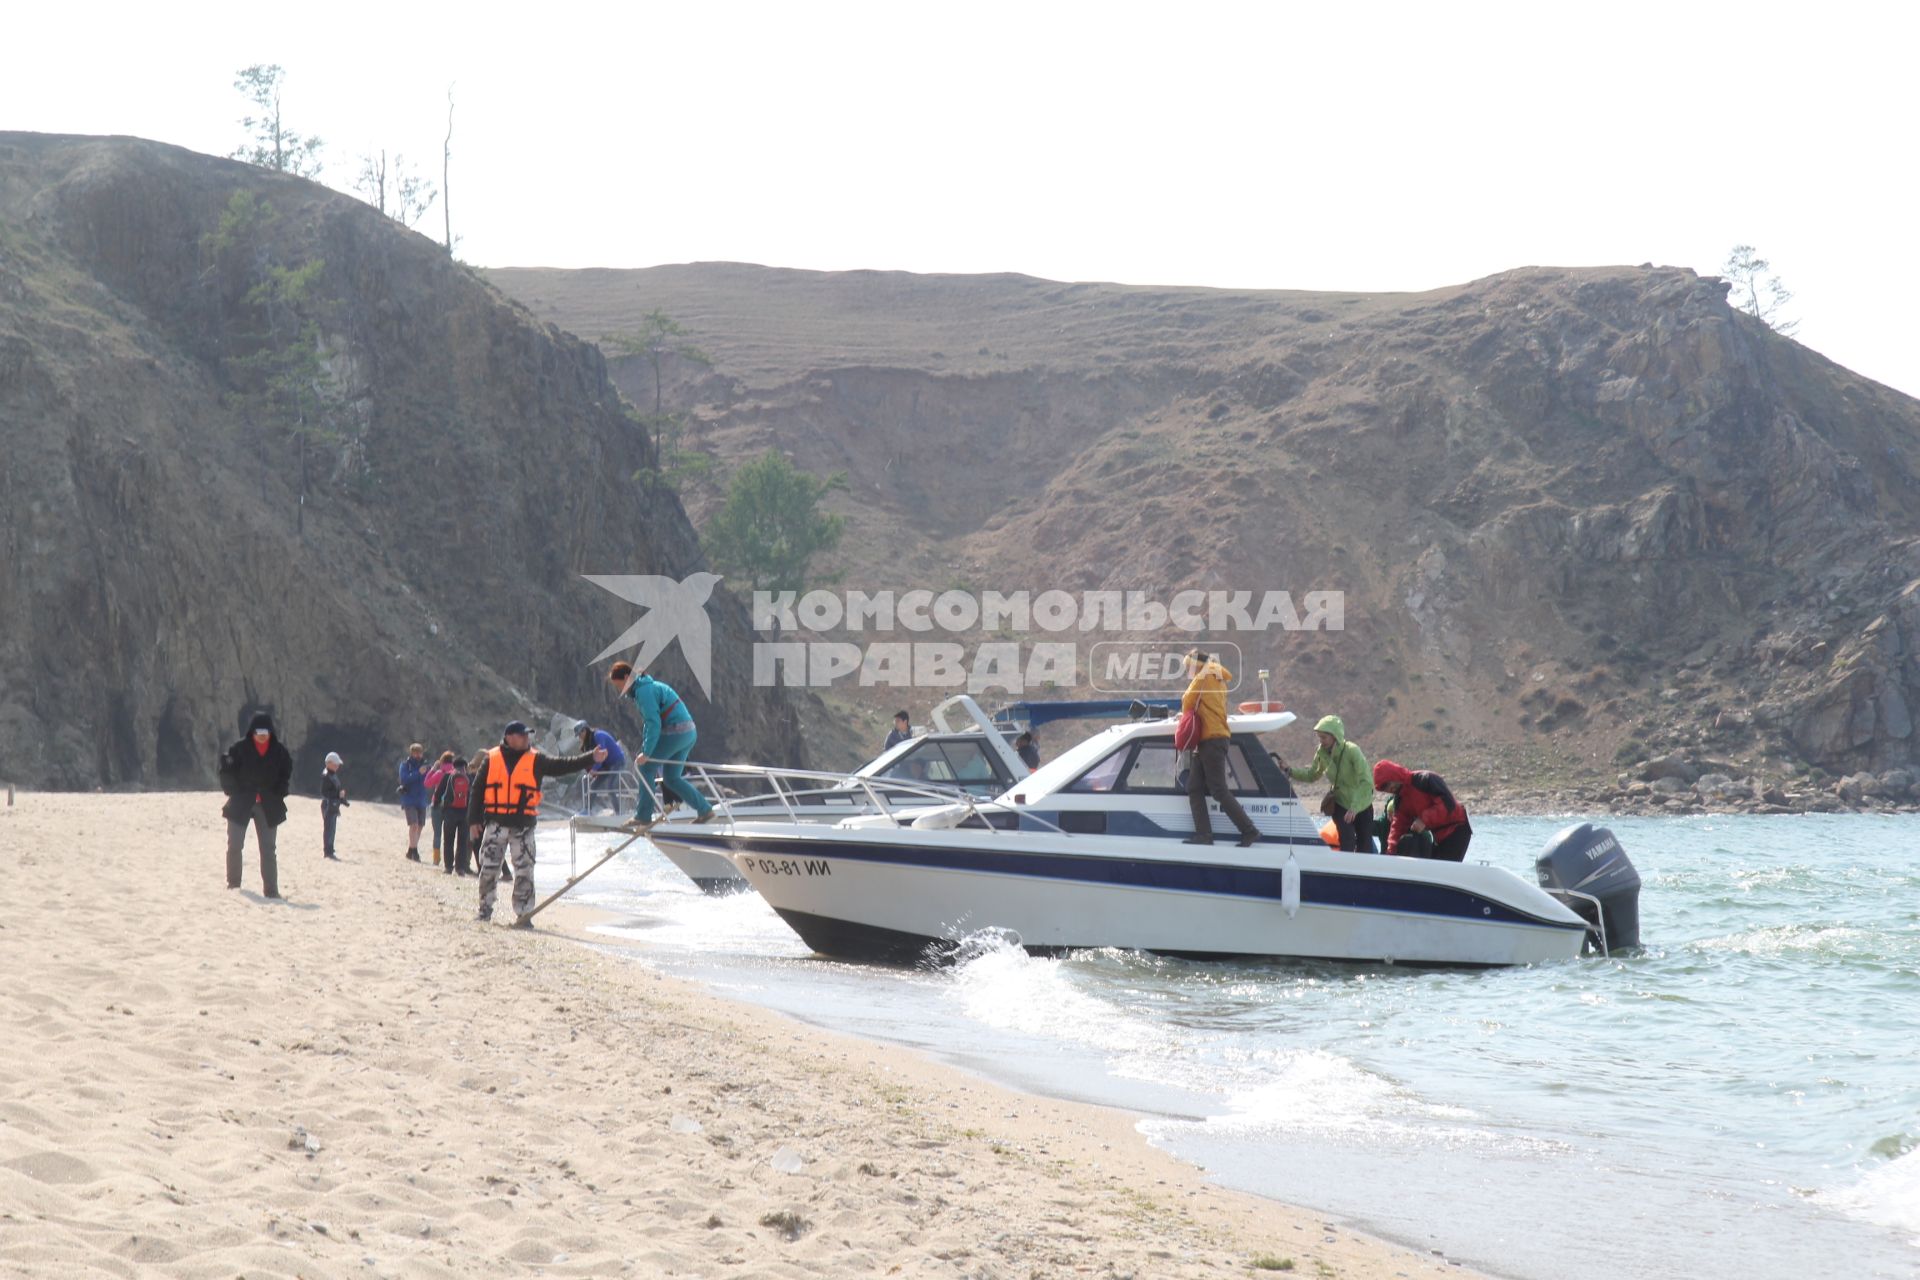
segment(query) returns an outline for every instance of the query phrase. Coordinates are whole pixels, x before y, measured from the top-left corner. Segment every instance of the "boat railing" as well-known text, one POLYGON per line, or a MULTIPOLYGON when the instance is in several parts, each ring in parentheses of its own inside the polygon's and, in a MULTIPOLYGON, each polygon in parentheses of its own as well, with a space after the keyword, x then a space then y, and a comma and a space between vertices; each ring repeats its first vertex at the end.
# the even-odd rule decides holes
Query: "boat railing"
MULTIPOLYGON (((886 816, 896 827, 902 826, 901 809, 964 806, 967 818, 978 818, 986 829, 999 831, 979 813, 983 798, 954 785, 846 773, 688 761, 683 768, 695 787, 714 801, 717 816, 732 822, 731 804, 778 802, 788 819, 798 823, 819 815, 818 809, 804 805, 808 797, 854 793, 866 800, 866 815, 886 816), (741 795, 742 784, 760 788, 741 795)), ((640 781, 655 799, 656 813, 661 798, 653 784, 642 774, 640 781)), ((1028 813, 1021 816, 1059 833, 1060 827, 1028 813)))
MULTIPOLYGON (((896 829, 903 826, 900 809, 964 806, 965 820, 978 819, 978 826, 996 834, 1002 831, 979 812, 981 798, 956 786, 855 774, 688 761, 681 766, 694 786, 713 801, 717 819, 730 824, 736 820, 730 805, 777 802, 788 819, 797 823, 820 816, 816 805, 810 815, 804 801, 811 796, 858 794, 865 798, 866 806, 857 816, 885 816, 896 829), (758 784, 760 791, 741 790, 758 784)), ((622 779, 630 779, 637 809, 637 796, 642 790, 653 800, 652 811, 656 816, 664 813, 660 786, 638 768, 622 772, 622 779)), ((570 872, 577 867, 577 838, 583 822, 597 827, 588 808, 577 812, 555 812, 569 822, 570 872)), ((1066 834, 1060 826, 1025 811, 1020 821, 1035 824, 1059 834, 1066 834)))
MULTIPOLYGON (((1554 898, 1572 898, 1584 901, 1592 907, 1592 921, 1588 923, 1589 940, 1597 940, 1601 956, 1612 956, 1606 929, 1606 913, 1604 905, 1598 897, 1572 888, 1561 888, 1548 891, 1554 898), (1597 933, 1597 939, 1592 938, 1597 933)), ((1567 904, 1571 909, 1572 903, 1567 904)))
POLYGON ((543 819, 563 820, 596 814, 610 798, 615 813, 632 813, 636 808, 645 783, 638 769, 630 766, 617 770, 582 773, 579 777, 553 792, 543 802, 543 819))

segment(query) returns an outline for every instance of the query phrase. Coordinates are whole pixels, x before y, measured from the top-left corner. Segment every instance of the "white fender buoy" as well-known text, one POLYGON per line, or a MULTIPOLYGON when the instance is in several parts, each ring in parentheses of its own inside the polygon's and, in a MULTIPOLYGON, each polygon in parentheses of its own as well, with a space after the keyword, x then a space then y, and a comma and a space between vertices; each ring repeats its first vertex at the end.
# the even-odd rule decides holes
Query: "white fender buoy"
POLYGON ((1301 871, 1295 855, 1291 851, 1282 870, 1282 884, 1281 905, 1290 919, 1296 916, 1301 902, 1301 871))

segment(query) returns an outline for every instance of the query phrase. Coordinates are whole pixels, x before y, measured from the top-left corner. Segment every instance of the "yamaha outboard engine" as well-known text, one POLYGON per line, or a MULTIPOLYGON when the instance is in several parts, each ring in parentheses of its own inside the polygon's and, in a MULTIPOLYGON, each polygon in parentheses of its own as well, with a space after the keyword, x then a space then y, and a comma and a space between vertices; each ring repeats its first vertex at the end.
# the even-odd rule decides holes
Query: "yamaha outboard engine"
POLYGON ((1589 945, 1605 954, 1639 948, 1638 896, 1642 881, 1611 830, 1582 822, 1554 834, 1536 861, 1537 880, 1542 888, 1589 923, 1589 945))

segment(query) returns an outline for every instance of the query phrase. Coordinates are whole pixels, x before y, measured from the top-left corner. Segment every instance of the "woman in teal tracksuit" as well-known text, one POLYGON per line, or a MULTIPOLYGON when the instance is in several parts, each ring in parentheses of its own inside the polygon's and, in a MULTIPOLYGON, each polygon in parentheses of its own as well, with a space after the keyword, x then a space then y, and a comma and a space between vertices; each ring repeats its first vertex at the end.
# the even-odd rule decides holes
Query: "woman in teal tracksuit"
POLYGON ((684 767, 698 736, 691 712, 670 686, 632 668, 631 663, 615 662, 608 679, 634 701, 643 721, 643 741, 636 760, 649 786, 641 788, 634 821, 648 825, 654 821, 652 788, 661 786, 695 809, 695 823, 704 823, 712 817, 713 807, 684 777, 684 767))

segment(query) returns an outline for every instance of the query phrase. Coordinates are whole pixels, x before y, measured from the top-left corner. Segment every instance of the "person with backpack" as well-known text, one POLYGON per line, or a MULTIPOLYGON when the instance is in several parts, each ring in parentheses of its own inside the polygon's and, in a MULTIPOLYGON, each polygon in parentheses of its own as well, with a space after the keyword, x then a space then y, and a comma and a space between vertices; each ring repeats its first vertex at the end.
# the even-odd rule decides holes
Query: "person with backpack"
POLYGON ((1393 814, 1388 833, 1386 853, 1396 855, 1462 862, 1473 834, 1465 808, 1456 799, 1441 776, 1430 771, 1411 771, 1392 761, 1383 759, 1375 764, 1373 772, 1375 788, 1393 795, 1393 814))
POLYGON ((441 777, 433 797, 435 812, 443 815, 443 836, 444 870, 446 874, 470 875, 468 867, 470 846, 467 818, 472 779, 466 758, 461 757, 451 761, 451 767, 441 777))
POLYGON ((447 815, 438 798, 442 783, 454 770, 456 757, 452 750, 445 750, 427 773, 423 781, 431 801, 430 813, 433 847, 433 865, 440 865, 443 841, 450 846, 451 842, 446 836, 447 815))
POLYGON ((1180 740, 1186 725, 1193 725, 1192 765, 1188 770, 1187 790, 1194 831, 1183 843, 1194 845, 1214 844, 1211 818, 1206 804, 1209 795, 1239 832, 1238 846, 1249 847, 1259 839, 1259 831, 1232 793, 1228 780, 1228 749, 1231 743, 1226 694, 1232 675, 1212 656, 1194 648, 1182 660, 1191 682, 1181 699, 1182 725, 1176 727, 1176 749, 1187 750, 1189 745, 1180 740))
POLYGON ((696 823, 705 823, 713 817, 713 805, 684 779, 684 766, 698 737, 692 715, 678 694, 669 686, 621 660, 611 668, 608 680, 620 689, 622 695, 632 699, 643 720, 643 743, 635 758, 644 779, 631 825, 643 829, 655 822, 653 789, 657 787, 693 807, 696 823))

